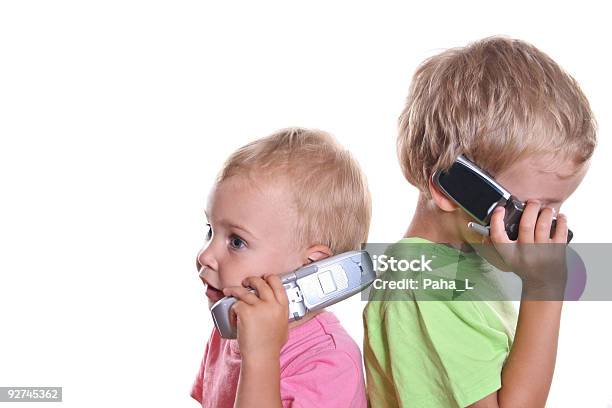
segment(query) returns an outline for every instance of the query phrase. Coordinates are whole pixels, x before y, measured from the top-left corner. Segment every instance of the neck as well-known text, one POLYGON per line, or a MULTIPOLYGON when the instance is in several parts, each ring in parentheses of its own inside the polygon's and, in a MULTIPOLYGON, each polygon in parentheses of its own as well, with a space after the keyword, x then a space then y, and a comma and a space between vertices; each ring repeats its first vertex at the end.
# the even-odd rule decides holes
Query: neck
POLYGON ((289 322, 288 328, 291 329, 295 327, 297 327, 305 323, 310 320, 317 315, 324 311, 324 309, 323 309, 312 312, 308 312, 305 316, 298 320, 296 320, 289 322))
POLYGON ((430 241, 447 245, 465 252, 474 251, 471 247, 463 238, 457 218, 459 209, 455 211, 443 211, 430 199, 422 193, 419 196, 418 204, 411 222, 403 237, 420 237, 430 241))

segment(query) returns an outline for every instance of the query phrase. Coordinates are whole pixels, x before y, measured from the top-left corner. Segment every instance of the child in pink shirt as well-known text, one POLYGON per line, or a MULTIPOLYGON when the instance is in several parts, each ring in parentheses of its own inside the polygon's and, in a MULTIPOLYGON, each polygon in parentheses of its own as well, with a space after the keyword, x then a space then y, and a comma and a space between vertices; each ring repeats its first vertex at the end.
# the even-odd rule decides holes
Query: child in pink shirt
POLYGON ((234 152, 226 162, 210 195, 206 213, 209 223, 207 242, 197 257, 197 266, 205 286, 210 306, 224 296, 235 296, 238 300, 232 308, 236 321, 238 336, 236 340, 223 339, 213 328, 191 396, 205 407, 367 407, 360 350, 332 313, 325 311, 309 313, 301 319, 288 323, 288 299, 277 275, 335 254, 356 249, 367 239, 371 209, 369 193, 365 179, 356 161, 325 132, 302 129, 287 129, 251 143, 234 152), (256 294, 248 291, 248 287, 256 289, 256 294))

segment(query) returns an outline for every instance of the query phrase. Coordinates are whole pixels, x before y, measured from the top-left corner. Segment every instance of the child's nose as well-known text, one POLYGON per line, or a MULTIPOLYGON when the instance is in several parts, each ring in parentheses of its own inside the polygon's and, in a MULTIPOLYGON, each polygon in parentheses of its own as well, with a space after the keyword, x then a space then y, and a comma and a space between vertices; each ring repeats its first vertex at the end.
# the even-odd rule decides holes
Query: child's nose
POLYGON ((217 270, 217 265, 212 249, 212 245, 209 245, 201 250, 200 251, 196 259, 196 265, 198 272, 202 272, 203 268, 217 270))

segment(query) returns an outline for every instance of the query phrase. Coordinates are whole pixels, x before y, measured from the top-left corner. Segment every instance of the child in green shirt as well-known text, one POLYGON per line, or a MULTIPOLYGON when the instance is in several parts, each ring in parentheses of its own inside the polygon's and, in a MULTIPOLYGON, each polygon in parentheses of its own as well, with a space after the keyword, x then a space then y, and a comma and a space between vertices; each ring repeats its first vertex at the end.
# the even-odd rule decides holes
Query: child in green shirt
POLYGON ((396 258, 410 258, 424 253, 435 259, 431 274, 449 277, 474 276, 487 291, 459 301, 454 295, 435 297, 426 291, 408 291, 405 299, 397 299, 383 291, 369 302, 364 312, 364 353, 369 400, 371 407, 544 407, 554 370, 562 301, 556 300, 563 289, 550 284, 548 270, 561 274, 561 268, 551 266, 555 260, 527 258, 525 246, 536 244, 565 244, 567 240, 567 218, 559 212, 561 205, 576 189, 586 173, 596 142, 596 125, 587 100, 575 81, 548 56, 531 45, 521 41, 495 37, 482 40, 463 48, 448 50, 425 61, 414 75, 406 105, 399 122, 398 155, 405 178, 420 190, 416 211, 403 239, 386 252, 396 258), (432 182, 432 175, 439 170, 448 170, 460 153, 476 164, 527 205, 519 225, 518 245, 507 237, 503 222, 504 208, 497 208, 492 212, 489 237, 484 237, 466 226, 474 220, 432 182), (511 302, 490 294, 496 290, 494 281, 488 281, 486 272, 494 266, 515 272, 521 279, 522 295, 518 316, 511 302), (558 226, 550 237, 552 220, 556 216, 558 226))

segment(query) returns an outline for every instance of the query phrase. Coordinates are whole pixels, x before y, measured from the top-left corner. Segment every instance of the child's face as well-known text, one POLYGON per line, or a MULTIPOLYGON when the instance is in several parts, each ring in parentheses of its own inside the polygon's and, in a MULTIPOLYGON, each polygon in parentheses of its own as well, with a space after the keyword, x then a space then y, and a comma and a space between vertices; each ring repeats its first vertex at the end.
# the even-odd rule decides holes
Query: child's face
POLYGON ((297 218, 290 194, 282 183, 255 183, 243 176, 232 176, 215 186, 210 195, 206 213, 210 229, 207 241, 197 257, 197 266, 203 281, 207 286, 206 295, 209 301, 209 307, 223 296, 222 289, 231 286, 242 286, 242 281, 249 276, 259 276, 289 272, 307 263, 306 251, 297 247, 294 234, 297 218))
POLYGON ((548 206, 554 208, 558 214, 562 205, 576 189, 583 179, 588 169, 588 164, 577 166, 570 160, 556 160, 550 156, 536 156, 526 158, 515 163, 510 167, 501 172, 495 179, 520 200, 525 203, 528 199, 539 200, 543 207, 548 206))
POLYGON ((539 155, 525 158, 516 162, 506 169, 494 176, 497 181, 521 201, 525 202, 530 199, 540 201, 542 207, 553 207, 558 215, 562 205, 576 189, 583 179, 588 169, 588 164, 577 166, 570 160, 560 160, 550 156, 539 155))
MULTIPOLYGON (((560 160, 555 162, 551 156, 532 156, 516 162, 508 168, 494 176, 497 181, 521 201, 534 200, 540 201, 542 207, 547 206, 553 208, 558 215, 562 205, 576 189, 583 179, 588 169, 588 163, 578 167, 569 160, 560 160)), ((463 228, 465 242, 488 242, 488 240, 467 228, 463 228)), ((490 255, 486 249, 481 247, 479 251, 481 255, 495 265, 500 265, 492 250, 490 255)), ((465 225, 471 220, 469 216, 461 211, 461 223, 465 225)), ((572 229, 571 214, 568 218, 569 229, 572 229)))

